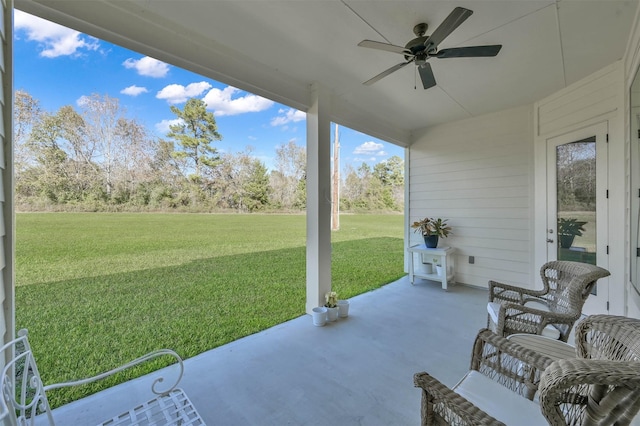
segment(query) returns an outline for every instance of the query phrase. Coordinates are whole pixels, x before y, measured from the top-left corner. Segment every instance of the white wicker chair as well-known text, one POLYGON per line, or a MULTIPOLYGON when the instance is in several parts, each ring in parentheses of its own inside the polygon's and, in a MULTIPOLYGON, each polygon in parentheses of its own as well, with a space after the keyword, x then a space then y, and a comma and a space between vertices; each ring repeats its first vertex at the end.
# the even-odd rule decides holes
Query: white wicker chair
POLYGON ((159 390, 157 386, 165 380, 161 376, 153 382, 151 391, 156 396, 148 401, 140 403, 125 412, 105 421, 102 425, 166 425, 199 426, 205 424, 184 392, 177 386, 182 377, 184 367, 182 360, 174 351, 167 349, 156 350, 113 370, 88 378, 71 382, 47 385, 42 383, 27 336, 27 330, 23 329, 18 332, 18 337, 4 345, 0 350, 3 355, 0 359, 5 362, 0 379, 0 387, 2 394, 0 401, 0 420, 4 420, 4 424, 17 425, 30 425, 41 424, 56 425, 46 395, 47 391, 59 388, 86 384, 97 381, 129 368, 158 357, 167 356, 174 357, 180 372, 174 384, 164 390, 159 390))
POLYGON ((580 317, 585 301, 590 294, 598 279, 609 276, 611 272, 597 266, 579 262, 565 261, 552 261, 544 264, 540 270, 543 287, 541 290, 533 290, 489 280, 488 328, 502 336, 519 333, 540 334, 566 342, 575 323, 580 317))

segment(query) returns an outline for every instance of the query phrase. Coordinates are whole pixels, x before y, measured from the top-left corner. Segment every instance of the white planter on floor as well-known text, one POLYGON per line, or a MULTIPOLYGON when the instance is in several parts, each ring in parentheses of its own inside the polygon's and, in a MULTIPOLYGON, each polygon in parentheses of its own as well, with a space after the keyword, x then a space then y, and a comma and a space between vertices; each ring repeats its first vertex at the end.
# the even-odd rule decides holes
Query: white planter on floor
POLYGON ((339 300, 337 304, 338 304, 338 315, 340 318, 344 318, 348 317, 349 307, 349 301, 347 300, 339 300))
POLYGON ((326 324, 327 320, 327 308, 323 307, 317 307, 312 309, 312 313, 313 323, 316 326, 323 326, 326 324))
POLYGON ((327 309, 327 320, 330 322, 336 321, 338 317, 338 308, 336 307, 332 308, 328 307, 324 308, 327 309))

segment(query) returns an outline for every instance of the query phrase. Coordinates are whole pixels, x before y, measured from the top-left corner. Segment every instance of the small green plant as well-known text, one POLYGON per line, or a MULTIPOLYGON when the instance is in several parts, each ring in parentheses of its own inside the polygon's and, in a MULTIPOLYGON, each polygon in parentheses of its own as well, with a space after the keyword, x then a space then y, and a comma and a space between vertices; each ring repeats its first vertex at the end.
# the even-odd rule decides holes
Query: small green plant
POLYGON ((445 238, 452 232, 452 228, 447 223, 447 219, 438 218, 436 219, 427 217, 419 221, 414 222, 411 227, 415 229, 415 232, 420 232, 424 236, 429 236, 436 235, 439 237, 445 238))

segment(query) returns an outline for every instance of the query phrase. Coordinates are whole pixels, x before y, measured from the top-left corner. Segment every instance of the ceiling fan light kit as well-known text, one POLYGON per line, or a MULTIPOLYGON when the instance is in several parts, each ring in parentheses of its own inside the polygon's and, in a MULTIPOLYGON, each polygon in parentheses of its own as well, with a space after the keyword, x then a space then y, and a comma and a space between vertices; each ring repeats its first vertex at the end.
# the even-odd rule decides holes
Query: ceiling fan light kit
POLYGON ((436 85, 435 77, 431 67, 427 60, 433 58, 495 57, 503 45, 471 46, 438 50, 438 45, 472 14, 471 10, 460 7, 456 7, 429 37, 425 35, 428 28, 427 23, 421 23, 414 26, 413 31, 416 37, 408 42, 404 47, 370 40, 361 41, 358 46, 376 49, 404 55, 406 61, 393 66, 363 83, 365 85, 371 85, 383 78, 411 63, 416 64, 424 89, 427 89, 436 85))

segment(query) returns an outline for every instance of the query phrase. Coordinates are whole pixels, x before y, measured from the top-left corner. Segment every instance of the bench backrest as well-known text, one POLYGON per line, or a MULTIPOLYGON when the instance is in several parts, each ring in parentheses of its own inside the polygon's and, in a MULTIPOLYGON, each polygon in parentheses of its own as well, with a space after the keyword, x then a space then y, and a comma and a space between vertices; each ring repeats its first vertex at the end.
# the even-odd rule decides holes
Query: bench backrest
POLYGON ((50 426, 54 424, 47 398, 27 336, 27 330, 19 330, 17 338, 4 345, 0 350, 1 354, 0 359, 4 364, 0 381, 0 387, 2 394, 0 401, 1 410, 0 419, 11 425, 34 425, 36 415, 45 414, 50 426))

